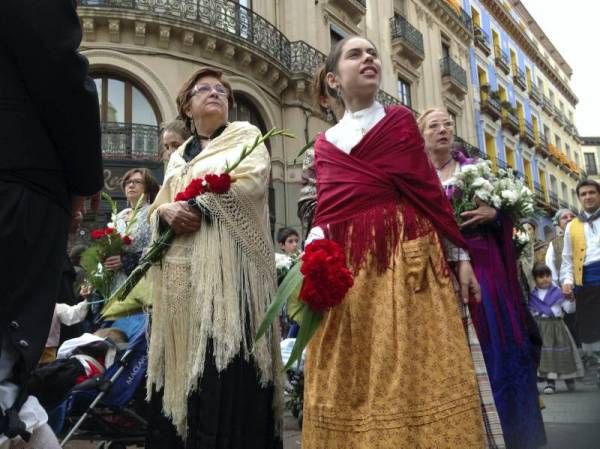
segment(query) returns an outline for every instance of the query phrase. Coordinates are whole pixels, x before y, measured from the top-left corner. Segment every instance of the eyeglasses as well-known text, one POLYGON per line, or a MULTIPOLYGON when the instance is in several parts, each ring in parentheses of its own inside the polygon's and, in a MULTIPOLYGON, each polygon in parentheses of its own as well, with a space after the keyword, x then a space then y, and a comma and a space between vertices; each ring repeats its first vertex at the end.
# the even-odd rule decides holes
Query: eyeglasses
POLYGON ((447 121, 443 122, 434 122, 429 124, 428 128, 430 129, 434 129, 436 130, 442 128, 442 127, 446 129, 453 129, 454 127, 454 122, 452 121, 447 121))
POLYGON ((217 84, 213 86, 209 84, 198 84, 192 89, 190 93, 190 97, 191 97, 197 94, 206 95, 213 91, 217 94, 223 96, 227 96, 228 92, 226 88, 221 84, 217 84))
POLYGON ((143 180, 135 179, 129 179, 125 181, 124 180, 124 185, 127 186, 131 184, 138 185, 143 185, 144 183, 144 181, 143 180))

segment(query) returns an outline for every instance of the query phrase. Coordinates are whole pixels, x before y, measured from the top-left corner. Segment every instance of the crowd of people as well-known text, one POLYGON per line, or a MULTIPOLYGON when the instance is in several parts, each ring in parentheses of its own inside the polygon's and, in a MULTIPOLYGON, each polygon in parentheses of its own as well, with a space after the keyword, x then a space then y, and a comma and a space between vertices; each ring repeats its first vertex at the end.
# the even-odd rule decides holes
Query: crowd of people
POLYGON ((56 448, 70 405, 71 388, 103 373, 115 362, 115 352, 142 330, 148 335, 147 381, 139 387, 148 402, 146 448, 225 449, 282 449, 283 379, 279 344, 283 333, 294 338, 302 324, 285 319, 273 324, 263 340, 254 338, 286 272, 301 257, 304 246, 325 237, 340 244, 355 280, 342 303, 326 312, 306 351, 302 439, 302 449, 496 448, 535 449, 546 444, 537 379, 545 382, 543 393, 554 394, 563 379, 569 392, 600 356, 600 240, 594 225, 600 214, 600 184, 586 179, 576 186, 583 213, 560 209, 555 218, 557 232, 537 264, 532 248, 521 261, 512 243, 516 222, 479 198, 458 226, 448 194, 455 186, 454 175, 475 161, 454 144, 454 121, 443 108, 428 108, 418 119, 404 106, 384 107, 375 100, 381 84, 381 57, 369 39, 352 35, 338 42, 314 77, 315 102, 331 126, 318 136, 306 154, 298 210, 306 235, 289 228, 280 229, 274 245, 268 217, 269 152, 263 143, 234 168, 231 189, 217 194, 208 191, 188 202, 176 198, 193 180, 221 171, 261 134, 259 129, 249 123, 227 121, 234 99, 232 86, 219 68, 201 67, 182 86, 176 100, 179 117, 161 128, 165 174, 161 186, 147 168, 126 171, 121 184, 128 206, 112 218, 116 231, 134 221, 131 244, 102 261, 103 268, 113 273, 111 291, 115 293, 162 231, 169 228, 176 234, 160 263, 152 266, 140 289, 120 303, 98 295, 86 280, 78 261, 84 248, 74 248, 66 259, 67 234, 80 225, 87 196, 93 208, 103 183, 97 93, 87 74, 87 63, 77 52, 81 29, 71 2, 47 2, 33 18, 26 2, 12 1, 0 19, 0 64, 9 73, 0 82, 0 126, 10 140, 0 162, 2 278, 0 377, 0 448, 56 448), (27 26, 28 39, 16 39, 17 26, 27 26), (44 64, 45 87, 37 77, 39 64, 44 64), (53 49, 40 55, 35 49, 42 42, 53 49), (80 325, 60 334, 61 325, 80 325))

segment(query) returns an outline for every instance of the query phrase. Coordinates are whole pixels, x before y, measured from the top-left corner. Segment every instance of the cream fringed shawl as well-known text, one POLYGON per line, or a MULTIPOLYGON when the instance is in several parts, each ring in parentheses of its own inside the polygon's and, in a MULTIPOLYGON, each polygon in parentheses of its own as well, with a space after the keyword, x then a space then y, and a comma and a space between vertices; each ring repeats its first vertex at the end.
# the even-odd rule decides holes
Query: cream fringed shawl
MULTIPOLYGON (((165 414, 171 418, 180 435, 185 438, 187 431, 187 398, 197 387, 204 370, 207 341, 212 338, 216 368, 223 371, 237 354, 241 354, 257 367, 261 386, 275 385, 274 413, 279 425, 282 417, 279 340, 278 328, 274 325, 269 336, 254 344, 253 338, 276 289, 274 257, 270 235, 267 194, 270 160, 266 148, 262 144, 234 170, 236 180, 229 193, 221 195, 205 194, 196 199, 204 214, 202 228, 195 233, 177 237, 160 265, 152 266, 153 292, 153 309, 147 384, 149 395, 153 389, 164 388, 163 407, 165 414)), ((244 144, 251 144, 260 132, 247 122, 233 122, 187 165, 182 156, 187 141, 171 157, 163 185, 152 207, 170 202, 193 179, 208 173, 224 172, 226 162, 233 163, 239 156, 244 144)), ((158 218, 153 214, 154 226, 158 218)), ((282 429, 276 424, 277 433, 282 429)))

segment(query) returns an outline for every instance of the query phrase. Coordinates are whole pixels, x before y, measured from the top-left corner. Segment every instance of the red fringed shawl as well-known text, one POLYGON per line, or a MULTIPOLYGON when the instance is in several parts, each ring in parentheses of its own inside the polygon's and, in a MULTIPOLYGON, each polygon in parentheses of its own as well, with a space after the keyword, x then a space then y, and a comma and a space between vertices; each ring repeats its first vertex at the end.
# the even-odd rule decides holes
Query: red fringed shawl
POLYGON ((322 227, 327 237, 336 241, 346 248, 352 268, 356 274, 370 253, 374 254, 379 272, 389 268, 392 256, 400 240, 410 240, 429 234, 433 229, 459 247, 466 248, 466 244, 458 228, 449 203, 442 189, 437 175, 424 150, 424 143, 411 110, 401 107, 391 107, 386 110, 386 116, 376 124, 348 154, 326 140, 325 135, 320 135, 315 143, 315 164, 317 183, 317 205, 315 217, 315 225, 322 227), (404 235, 399 235, 401 227, 404 235))

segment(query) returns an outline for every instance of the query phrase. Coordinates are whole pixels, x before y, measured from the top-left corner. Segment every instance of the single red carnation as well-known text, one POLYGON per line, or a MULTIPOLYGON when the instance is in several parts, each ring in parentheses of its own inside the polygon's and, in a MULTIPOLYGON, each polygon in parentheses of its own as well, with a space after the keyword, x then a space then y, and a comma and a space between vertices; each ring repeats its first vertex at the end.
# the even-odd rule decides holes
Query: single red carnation
POLYGON ((353 284, 353 277, 350 271, 346 266, 344 252, 338 243, 327 239, 321 239, 313 242, 306 247, 302 262, 301 271, 304 276, 302 287, 300 293, 300 299, 309 305, 313 310, 323 312, 341 303, 347 292, 353 284))
POLYGON ((126 245, 130 245, 132 242, 132 238, 126 235, 122 238, 124 244, 126 245))
POLYGON ((231 177, 228 173, 224 173, 219 175, 213 174, 209 174, 205 175, 205 179, 208 185, 208 191, 218 194, 222 194, 226 193, 230 190, 231 184, 231 177))
POLYGON ((196 197, 204 193, 204 188, 203 184, 204 180, 201 178, 195 178, 189 183, 183 191, 178 193, 175 197, 175 201, 187 201, 196 197))
POLYGON ((105 230, 103 229, 95 229, 91 231, 90 234, 91 239, 96 240, 101 238, 105 236, 105 230))
POLYGON ((107 235, 109 235, 113 233, 115 229, 107 227, 104 230, 104 234, 107 235))

